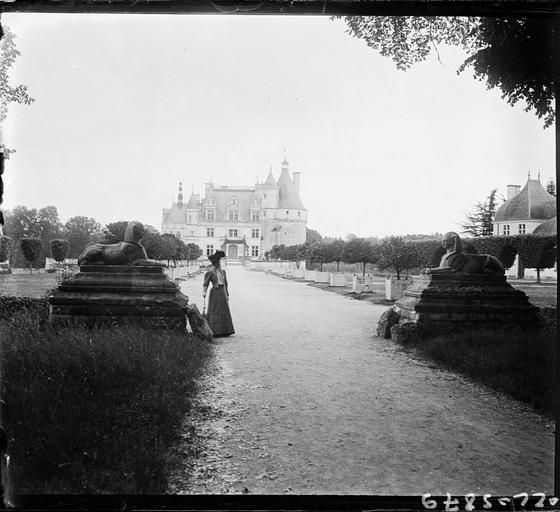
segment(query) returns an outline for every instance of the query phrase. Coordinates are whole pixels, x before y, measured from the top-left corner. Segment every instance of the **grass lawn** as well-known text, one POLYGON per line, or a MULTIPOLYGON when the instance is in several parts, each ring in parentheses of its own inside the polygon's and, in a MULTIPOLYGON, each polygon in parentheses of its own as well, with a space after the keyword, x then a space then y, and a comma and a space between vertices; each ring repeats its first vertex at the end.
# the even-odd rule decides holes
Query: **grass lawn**
POLYGON ((57 286, 61 275, 56 273, 38 273, 35 270, 32 275, 28 272, 22 273, 4 274, 0 275, 0 296, 10 296, 40 298, 44 296, 47 291, 57 286))

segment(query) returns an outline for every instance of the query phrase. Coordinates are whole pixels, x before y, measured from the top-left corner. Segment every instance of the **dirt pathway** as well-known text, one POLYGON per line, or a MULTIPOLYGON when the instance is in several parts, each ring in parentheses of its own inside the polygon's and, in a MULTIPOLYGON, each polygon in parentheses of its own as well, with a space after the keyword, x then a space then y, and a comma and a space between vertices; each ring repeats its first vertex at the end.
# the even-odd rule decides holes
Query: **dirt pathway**
MULTIPOLYGON (((237 334, 215 344, 215 358, 201 387, 194 414, 184 420, 184 438, 171 462, 170 493, 185 493, 410 494, 476 493, 511 494, 522 492, 553 492, 553 425, 526 406, 400 351, 392 342, 372 336, 377 320, 386 307, 356 301, 293 281, 232 267, 228 268, 232 313, 237 334)), ((202 304, 199 278, 183 286, 193 302, 202 304)))

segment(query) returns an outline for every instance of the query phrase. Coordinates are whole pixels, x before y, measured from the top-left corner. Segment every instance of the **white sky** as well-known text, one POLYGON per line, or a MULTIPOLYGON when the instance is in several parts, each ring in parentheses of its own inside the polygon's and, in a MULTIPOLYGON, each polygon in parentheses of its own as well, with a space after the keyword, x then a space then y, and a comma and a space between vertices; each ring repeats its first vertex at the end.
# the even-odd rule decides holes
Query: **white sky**
POLYGON ((528 170, 541 173, 543 183, 554 177, 554 128, 544 130, 535 115, 507 105, 497 90, 489 91, 468 72, 455 74, 465 56, 457 48, 439 48, 443 65, 434 57, 406 72, 398 71, 393 63, 345 32, 345 24, 326 17, 48 14, 2 14, 2 21, 15 32, 21 55, 13 68, 12 83, 25 83, 36 100, 31 106, 12 105, 2 133, 5 143, 17 151, 6 164, 4 209, 20 204, 30 207, 56 206, 63 221, 74 215, 92 216, 103 223, 134 218, 160 229, 162 207, 169 207, 180 180, 188 200, 192 185, 201 196, 210 173, 215 184, 248 185, 266 178, 270 164, 277 179, 284 147, 292 170, 301 171, 302 199, 309 212, 309 226, 328 236, 424 233, 458 230, 466 211, 496 187, 505 195, 506 184, 525 184, 528 170))

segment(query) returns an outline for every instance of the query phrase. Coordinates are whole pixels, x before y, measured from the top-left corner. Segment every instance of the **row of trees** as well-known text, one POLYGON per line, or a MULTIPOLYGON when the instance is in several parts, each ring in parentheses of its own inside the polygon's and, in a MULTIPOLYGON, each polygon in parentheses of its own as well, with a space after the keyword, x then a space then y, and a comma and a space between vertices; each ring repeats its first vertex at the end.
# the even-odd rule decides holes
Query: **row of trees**
MULTIPOLYGON (((32 266, 44 266, 46 257, 52 257, 57 261, 63 261, 67 258, 76 258, 91 243, 116 243, 124 239, 124 233, 129 221, 118 221, 103 226, 95 219, 83 216, 71 217, 64 225, 60 220, 56 207, 50 206, 39 209, 16 206, 14 209, 5 213, 5 231, 8 236, 0 238, 0 261, 10 260, 15 267, 32 266)), ((172 234, 161 234, 152 226, 145 226, 146 232, 143 243, 149 258, 170 261, 186 260, 191 261, 202 256, 202 249, 196 244, 186 244, 172 234)))
MULTIPOLYGON (((309 241, 304 244, 291 246, 274 246, 266 255, 271 259, 299 262, 305 260, 309 265, 318 264, 322 271, 322 264, 336 262, 338 272, 340 263, 362 263, 364 276, 367 263, 374 264, 381 270, 391 270, 400 279, 402 272, 427 267, 437 267, 445 251, 441 244, 441 239, 412 239, 392 236, 376 242, 366 238, 352 238, 346 241, 340 239, 315 241, 309 241)), ((517 254, 524 267, 537 269, 538 279, 540 269, 555 267, 556 259, 556 236, 527 235, 477 237, 463 240, 463 247, 466 252, 492 255, 498 258, 507 269, 512 266, 517 254)))

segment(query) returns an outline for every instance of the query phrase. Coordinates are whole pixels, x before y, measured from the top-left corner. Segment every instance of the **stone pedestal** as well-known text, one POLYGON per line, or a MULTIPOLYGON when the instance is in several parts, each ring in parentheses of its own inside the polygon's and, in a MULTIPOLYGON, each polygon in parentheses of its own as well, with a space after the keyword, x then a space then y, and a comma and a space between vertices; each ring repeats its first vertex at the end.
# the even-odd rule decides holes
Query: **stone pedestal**
POLYGON ((485 274, 457 274, 433 274, 414 277, 412 285, 404 292, 404 297, 395 303, 395 310, 400 318, 400 322, 415 322, 427 330, 439 331, 448 328, 474 326, 493 327, 533 324, 537 321, 538 308, 530 304, 525 293, 512 287, 507 281, 505 276, 496 276, 485 274))
POLYGON ((179 291, 179 286, 166 276, 163 267, 140 266, 86 265, 80 267, 80 272, 63 282, 49 299, 50 320, 55 323, 69 322, 90 325, 110 321, 127 321, 151 327, 171 328, 181 330, 186 330, 186 310, 189 298, 179 291))

